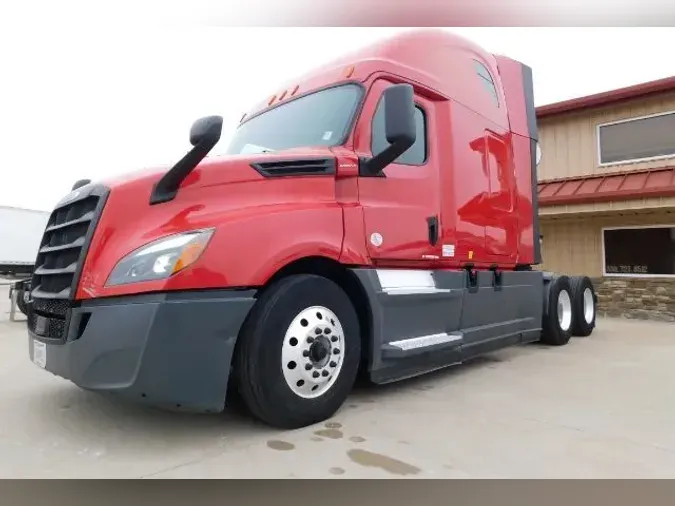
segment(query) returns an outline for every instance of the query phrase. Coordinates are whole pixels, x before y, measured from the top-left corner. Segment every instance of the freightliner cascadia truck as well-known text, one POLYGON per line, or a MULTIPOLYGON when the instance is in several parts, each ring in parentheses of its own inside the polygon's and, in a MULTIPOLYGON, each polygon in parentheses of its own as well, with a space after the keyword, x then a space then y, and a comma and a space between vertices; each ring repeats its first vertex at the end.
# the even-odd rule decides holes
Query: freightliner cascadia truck
POLYGON ((282 89, 244 116, 222 155, 209 154, 220 140, 223 119, 217 115, 196 120, 190 132, 191 149, 176 164, 79 186, 59 202, 51 214, 37 257, 29 306, 29 356, 35 364, 88 390, 113 394, 161 408, 201 412, 222 412, 228 396, 236 394, 255 417, 276 428, 300 428, 329 418, 341 407, 359 375, 378 385, 441 369, 507 346, 535 342, 556 346, 568 344, 571 335, 589 336, 594 329, 597 298, 589 278, 544 273, 536 267, 541 261, 536 175, 540 155, 530 67, 441 30, 405 32, 327 65, 282 89))

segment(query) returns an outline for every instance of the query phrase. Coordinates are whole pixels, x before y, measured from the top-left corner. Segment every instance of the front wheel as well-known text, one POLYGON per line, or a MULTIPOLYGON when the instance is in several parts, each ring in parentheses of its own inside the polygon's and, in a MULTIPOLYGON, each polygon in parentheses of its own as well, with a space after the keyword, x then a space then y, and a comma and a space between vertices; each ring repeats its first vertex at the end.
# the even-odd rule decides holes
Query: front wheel
POLYGON ((280 280, 264 291, 243 327, 235 361, 236 378, 240 394, 253 415, 267 424, 283 429, 296 429, 320 422, 332 416, 344 403, 354 384, 360 360, 361 339, 357 315, 347 294, 334 282, 316 275, 294 275, 280 280))

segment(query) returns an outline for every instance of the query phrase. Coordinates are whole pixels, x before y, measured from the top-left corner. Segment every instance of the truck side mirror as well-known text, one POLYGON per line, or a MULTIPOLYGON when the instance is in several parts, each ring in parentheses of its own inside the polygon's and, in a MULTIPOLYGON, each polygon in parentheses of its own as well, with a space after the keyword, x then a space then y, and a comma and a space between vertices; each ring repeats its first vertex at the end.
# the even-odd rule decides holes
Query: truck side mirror
POLYGON ((181 184, 187 177, 208 154, 220 139, 222 131, 223 120, 222 116, 208 116, 197 120, 193 124, 190 131, 190 142, 193 148, 180 159, 154 186, 150 198, 150 204, 154 205, 173 200, 176 195, 181 184))
POLYGON ((196 120, 193 124, 190 131, 190 142, 194 147, 198 144, 203 143, 210 145, 211 147, 217 143, 220 138, 222 130, 223 118, 219 116, 208 116, 196 120))
POLYGON ((385 122, 385 135, 389 146, 377 155, 366 161, 364 169, 368 175, 375 175, 379 173, 412 146, 416 140, 415 107, 413 86, 407 84, 399 84, 388 87, 383 94, 385 122))

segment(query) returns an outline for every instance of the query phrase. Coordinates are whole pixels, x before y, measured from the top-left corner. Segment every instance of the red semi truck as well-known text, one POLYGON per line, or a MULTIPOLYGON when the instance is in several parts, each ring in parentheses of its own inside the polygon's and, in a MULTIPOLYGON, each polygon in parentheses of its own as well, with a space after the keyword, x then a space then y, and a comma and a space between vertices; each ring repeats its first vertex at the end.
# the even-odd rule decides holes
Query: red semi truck
POLYGON ((571 335, 590 335, 595 325, 596 296, 589 278, 549 274, 532 268, 541 262, 536 176, 539 154, 531 68, 504 56, 490 54, 473 43, 441 30, 407 32, 326 66, 285 89, 245 115, 223 156, 206 157, 221 137, 222 117, 198 119, 190 132, 191 150, 171 168, 157 168, 101 182, 82 182, 56 206, 45 230, 34 272, 28 322, 30 358, 34 363, 88 390, 112 393, 160 407, 203 412, 223 411, 228 391, 239 393, 254 416, 275 427, 298 428, 327 419, 341 407, 360 372, 376 384, 392 382, 462 362, 506 346, 538 341, 550 345, 567 345, 571 335))

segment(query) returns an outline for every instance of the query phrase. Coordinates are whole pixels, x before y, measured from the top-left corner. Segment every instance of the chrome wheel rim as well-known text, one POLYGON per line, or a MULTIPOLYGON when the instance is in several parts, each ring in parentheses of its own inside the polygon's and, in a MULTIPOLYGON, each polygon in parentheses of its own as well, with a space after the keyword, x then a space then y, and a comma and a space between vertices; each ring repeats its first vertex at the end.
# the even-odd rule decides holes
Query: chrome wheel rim
POLYGON ((595 311, 595 307, 593 298, 593 294, 590 288, 586 288, 583 293, 583 302, 584 318, 587 324, 590 324, 593 320, 595 311))
POLYGON ((567 290, 560 290, 558 297, 558 319, 560 328, 564 331, 566 331, 570 329, 572 318, 572 308, 571 299, 569 294, 567 290))
POLYGON ((312 306, 301 311, 293 320, 286 331, 282 347, 281 362, 282 371, 287 384, 294 394, 306 399, 320 397, 331 388, 339 375, 343 363, 344 347, 344 334, 340 321, 332 311, 322 306, 312 306))

